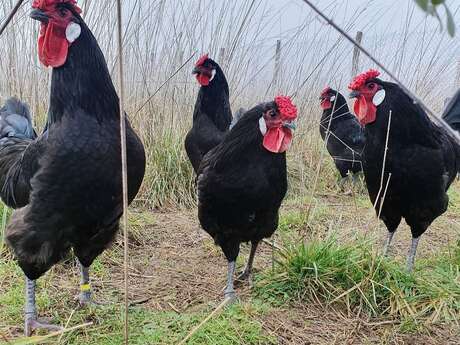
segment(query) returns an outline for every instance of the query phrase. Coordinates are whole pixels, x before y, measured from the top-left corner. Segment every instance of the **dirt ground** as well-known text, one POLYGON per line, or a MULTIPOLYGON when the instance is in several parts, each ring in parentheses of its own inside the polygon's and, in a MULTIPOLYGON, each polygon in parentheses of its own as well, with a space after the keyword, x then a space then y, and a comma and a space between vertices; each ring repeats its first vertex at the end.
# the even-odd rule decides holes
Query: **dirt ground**
MULTIPOLYGON (((199 226, 194 211, 146 211, 134 210, 130 216, 131 229, 129 270, 130 280, 129 288, 131 305, 138 306, 154 312, 164 312, 173 311, 179 315, 196 311, 211 310, 222 301, 226 270, 226 262, 220 250, 199 226)), ((350 315, 336 306, 326 306, 311 304, 293 304, 271 307, 268 311, 255 316, 265 333, 276 339, 278 344, 313 344, 317 345, 346 344, 460 344, 460 328, 452 324, 425 325, 416 331, 404 332, 397 320, 382 320, 368 319, 363 315, 350 315)), ((332 193, 318 196, 316 204, 311 211, 311 228, 304 230, 312 237, 325 237, 331 231, 332 221, 340 241, 350 241, 358 232, 368 237, 380 247, 387 235, 382 225, 379 226, 364 196, 357 198, 332 193)), ((448 214, 438 219, 421 239, 418 257, 428 256, 460 238, 460 217, 456 208, 451 208, 448 214)), ((122 249, 119 241, 101 256, 101 262, 109 276, 92 283, 98 296, 111 291, 113 299, 121 301, 123 293, 122 249)), ((76 269, 70 275, 65 264, 53 267, 51 291, 59 296, 60 291, 65 291, 66 296, 55 302, 57 311, 71 292, 75 293, 76 269)), ((397 260, 403 261, 410 246, 410 233, 406 225, 402 225, 395 237, 391 253, 397 260)), ((270 270, 272 263, 272 248, 264 243, 259 248, 255 264, 256 275, 262 270, 270 270)), ((251 302, 254 296, 248 284, 237 288, 240 302, 251 302)), ((296 212, 301 213, 307 209, 300 203, 296 202, 285 205, 282 213, 296 212)), ((249 246, 243 244, 238 264, 241 268, 248 256, 249 246)), ((19 335, 23 330, 9 327, 7 337, 19 335)), ((275 235, 275 243, 281 243, 280 236, 275 235)))
MULTIPOLYGON (((134 276, 131 288, 133 295, 131 299, 155 310, 166 310, 171 309, 177 312, 197 310, 211 304, 218 305, 222 299, 222 292, 225 282, 226 262, 219 248, 215 247, 208 235, 200 229, 194 212, 155 212, 153 224, 149 225, 148 232, 152 235, 144 237, 143 243, 137 243, 139 251, 133 248, 131 258, 132 266, 138 276, 134 276), (152 253, 146 263, 145 251, 152 253)), ((425 326, 416 334, 405 334, 400 331, 400 325, 394 320, 367 320, 357 315, 348 315, 344 312, 330 307, 298 304, 273 309, 259 320, 265 331, 278 339, 278 344, 460 344, 460 328, 450 325, 425 326)), ((346 207, 352 209, 359 208, 359 214, 365 215, 357 221, 353 211, 342 214, 342 229, 338 235, 344 239, 351 237, 349 231, 361 231, 371 237, 379 245, 385 240, 386 232, 382 224, 378 229, 372 210, 365 206, 355 205, 352 197, 345 197, 341 195, 321 196, 321 204, 326 203, 329 212, 337 214, 346 207), (357 227, 356 222, 362 225, 357 227)), ((421 240, 418 256, 423 257, 443 248, 459 238, 460 228, 457 215, 453 209, 449 215, 436 221, 421 240)), ((395 238, 391 252, 398 259, 404 260, 410 245, 410 232, 406 224, 402 224, 395 238)), ((271 265, 272 251, 270 246, 263 244, 259 249, 255 264, 256 270, 270 269, 271 265)), ((239 298, 243 301, 251 298, 251 290, 247 285, 238 289, 239 298)), ((246 259, 249 251, 249 246, 243 245, 240 256, 246 259)))

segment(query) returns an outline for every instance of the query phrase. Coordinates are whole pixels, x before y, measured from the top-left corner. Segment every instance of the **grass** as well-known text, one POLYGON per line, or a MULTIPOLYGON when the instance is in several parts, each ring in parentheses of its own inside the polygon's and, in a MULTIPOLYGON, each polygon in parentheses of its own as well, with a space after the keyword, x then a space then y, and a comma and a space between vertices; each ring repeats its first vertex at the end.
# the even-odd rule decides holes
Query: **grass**
MULTIPOLYGON (((242 297, 241 301, 210 321, 187 344, 350 343, 339 336, 345 332, 339 325, 327 333, 319 323, 339 324, 334 316, 348 314, 353 322, 363 314, 367 320, 391 319, 397 323, 394 334, 420 333, 420 325, 444 322, 449 329, 458 326, 460 296, 459 287, 459 244, 448 246, 452 238, 459 239, 460 188, 451 188, 449 211, 433 225, 433 231, 440 231, 438 242, 418 259, 416 273, 407 275, 400 257, 384 259, 377 255, 380 246, 373 231, 376 222, 366 193, 357 193, 352 197, 337 197, 337 174, 328 155, 324 156, 315 193, 311 193, 323 147, 317 130, 320 113, 318 94, 326 83, 345 91, 349 76, 352 48, 307 10, 302 16, 302 25, 286 30, 274 25, 289 8, 269 6, 263 0, 230 2, 209 0, 196 2, 159 0, 126 2, 125 60, 128 67, 126 78, 127 110, 146 147, 148 165, 143 186, 130 217, 131 262, 136 274, 144 268, 155 267, 131 287, 134 292, 156 296, 155 303, 130 308, 131 344, 175 344, 206 316, 220 296, 209 292, 224 283, 213 276, 207 282, 195 269, 211 274, 211 267, 222 260, 220 250, 206 239, 197 249, 187 237, 198 228, 195 215, 186 223, 176 219, 163 224, 160 216, 150 210, 187 213, 196 204, 194 176, 183 149, 184 136, 191 124, 191 116, 198 87, 190 72, 194 59, 151 98, 156 89, 191 55, 208 51, 221 64, 229 81, 232 108, 247 107, 269 99, 277 92, 296 95, 300 118, 292 148, 288 152, 289 191, 275 240, 286 249, 276 254, 277 262, 274 273, 267 268, 257 275, 257 288, 242 297), (190 267, 174 267, 181 275, 169 282, 170 272, 156 272, 162 259, 175 265, 183 254, 192 262, 193 249, 206 253, 190 267), (272 85, 275 41, 280 38, 282 47, 277 85, 272 85), (182 294, 193 301, 178 313, 168 303, 183 302, 182 294), (301 308, 314 309, 313 305, 320 309, 317 318, 303 322, 303 317, 311 315, 301 308), (189 296, 189 291, 197 284, 205 296, 189 296), (162 231, 168 233, 161 241, 155 234, 162 231), (147 276, 153 276, 163 284, 155 285, 147 276), (201 298, 207 302, 203 305, 193 300, 201 298), (169 241, 183 228, 175 242, 169 241), (316 332, 320 335, 314 340, 309 336, 316 332), (305 213, 311 203, 308 220, 305 213), (333 46, 332 54, 323 56, 333 46), (166 247, 155 247, 160 242, 166 247)), ((383 35, 374 35, 371 29, 386 17, 386 9, 357 11, 346 3, 332 2, 330 8, 336 13, 343 13, 344 20, 336 18, 350 32, 355 32, 358 22, 365 30, 365 46, 434 108, 440 111, 454 72, 459 43, 441 36, 423 20, 417 23, 409 5, 406 21, 383 35)), ((120 344, 122 339, 121 280, 121 250, 117 242, 114 248, 105 252, 92 267, 97 295, 102 295, 114 305, 92 310, 76 310, 73 302, 78 276, 71 260, 55 267, 40 280, 37 298, 41 313, 64 325, 72 314, 70 326, 92 321, 95 325, 51 341, 62 344, 120 344)), ((36 52, 37 25, 27 18, 28 6, 24 6, 1 40, 6 48, 0 54, 0 96, 17 95, 30 103, 38 126, 45 121, 48 71, 40 67, 36 52)), ((21 332, 11 325, 22 325, 23 293, 23 276, 0 240, 0 344, 4 333, 15 340, 21 332)), ((87 21, 98 39, 112 72, 117 60, 113 35, 116 22, 113 17, 113 1, 81 1, 87 21)), ((262 248, 257 266, 270 267, 271 252, 262 248)), ((11 7, 12 1, 4 1, 0 6, 0 19, 11 7)), ((384 7, 400 10, 399 1, 384 7)), ((364 59, 361 68, 372 67, 364 59)), ((365 335, 374 334, 376 329, 369 329, 365 335)), ((245 258, 241 255, 237 263, 243 264, 245 258)), ((397 344, 411 341, 398 339, 397 344)))
POLYGON ((415 320, 442 321, 456 321, 460 315, 460 242, 446 252, 425 260, 419 260, 416 272, 412 274, 407 272, 402 264, 378 255, 369 243, 362 239, 357 239, 351 244, 340 244, 332 237, 323 241, 314 241, 298 245, 290 244, 280 253, 276 271, 265 276, 260 283, 259 294, 279 303, 288 300, 314 302, 326 305, 333 303, 339 303, 355 313, 363 311, 372 317, 411 318, 415 320))
MULTIPOLYGON (((92 327, 64 335, 58 344, 66 344, 81 345, 90 343, 101 345, 121 344, 123 340, 123 308, 113 300, 110 305, 80 310, 76 308, 76 304, 69 301, 69 292, 67 287, 63 289, 52 285, 53 279, 57 277, 52 272, 39 281, 37 293, 37 304, 41 316, 51 317, 54 322, 62 325, 68 322, 72 325, 79 325, 89 322, 93 323, 92 327)), ((263 304, 259 299, 235 304, 226 309, 224 313, 213 319, 191 338, 188 344, 201 344, 210 343, 218 345, 241 344, 276 344, 274 338, 266 334, 261 324, 256 318, 267 311, 269 306, 263 304)), ((129 312, 130 322, 130 344, 176 344, 211 311, 212 305, 202 310, 193 312, 179 313, 172 311, 165 311, 161 312, 141 307, 131 307, 129 312)), ((23 321, 23 284, 11 284, 22 279, 21 269, 12 261, 0 264, 0 272, 6 291, 0 294, 0 336, 5 325, 21 325, 23 321)), ((99 263, 95 263, 93 275, 100 279, 106 275, 98 269, 99 263)), ((23 344, 25 340, 18 338, 11 344, 23 344)))

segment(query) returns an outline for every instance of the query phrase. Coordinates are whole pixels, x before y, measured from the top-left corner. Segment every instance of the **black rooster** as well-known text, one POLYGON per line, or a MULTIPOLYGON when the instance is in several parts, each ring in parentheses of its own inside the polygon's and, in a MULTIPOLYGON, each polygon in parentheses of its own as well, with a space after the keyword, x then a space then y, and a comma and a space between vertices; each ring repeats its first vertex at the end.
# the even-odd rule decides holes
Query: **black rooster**
MULTIPOLYGON (((33 4, 32 18, 41 21, 39 44, 40 61, 47 66, 53 67, 50 95, 50 104, 45 132, 37 137, 34 133, 26 107, 14 99, 7 102, 1 113, 0 168, 1 198, 7 205, 16 209, 6 230, 6 239, 26 277, 25 334, 29 335, 37 328, 57 329, 39 321, 35 304, 35 281, 68 253, 71 248, 81 264, 82 275, 80 300, 82 304, 90 303, 89 268, 95 258, 105 250, 113 240, 117 232, 122 211, 122 190, 119 106, 119 99, 112 83, 104 57, 95 38, 82 19, 75 0, 36 0, 33 4)), ((127 121, 128 184, 129 202, 133 200, 139 189, 144 175, 145 163, 144 147, 127 121)))
POLYGON ((228 274, 225 296, 231 298, 235 296, 233 277, 235 269, 235 261, 239 253, 240 243, 250 241, 252 245, 248 264, 239 279, 250 278, 251 269, 258 244, 263 238, 270 237, 278 227, 278 212, 287 189, 287 177, 285 152, 289 147, 292 137, 293 122, 297 115, 297 110, 288 97, 279 96, 272 102, 261 104, 246 112, 226 136, 223 141, 205 156, 200 166, 198 174, 198 216, 203 229, 210 234, 222 249, 228 261, 228 274))
POLYGON ((322 91, 320 98, 323 112, 320 122, 320 133, 323 140, 327 142, 327 149, 334 161, 336 167, 340 174, 341 178, 339 185, 342 190, 345 181, 348 177, 350 172, 355 183, 357 174, 362 171, 361 153, 364 147, 364 136, 362 128, 356 118, 350 112, 346 101, 342 94, 328 87, 322 91))
POLYGON ((228 129, 232 120, 232 116, 229 99, 229 89, 227 81, 223 72, 219 65, 205 54, 197 62, 193 71, 196 76, 197 80, 201 86, 197 98, 193 115, 193 126, 186 136, 185 141, 185 148, 189 159, 196 174, 205 154, 221 142, 228 129))
MULTIPOLYGON (((428 117, 422 108, 411 99, 398 85, 378 79, 379 72, 371 70, 356 77, 349 87, 352 91, 350 96, 356 98, 354 110, 361 124, 365 126, 365 135, 366 143, 363 154, 363 165, 365 178, 370 198, 389 232, 384 251, 386 253, 402 217, 410 227, 412 234, 412 243, 408 258, 407 265, 409 272, 413 269, 417 246, 421 236, 435 219, 446 211, 448 204, 447 191, 460 168, 460 147, 447 131, 435 125, 428 117), (384 175, 382 180, 382 170, 388 132, 388 146, 384 168, 384 175), (391 113, 390 129, 387 129, 391 113)), ((444 117, 452 124, 458 122, 460 114, 452 118, 449 113, 444 117)))

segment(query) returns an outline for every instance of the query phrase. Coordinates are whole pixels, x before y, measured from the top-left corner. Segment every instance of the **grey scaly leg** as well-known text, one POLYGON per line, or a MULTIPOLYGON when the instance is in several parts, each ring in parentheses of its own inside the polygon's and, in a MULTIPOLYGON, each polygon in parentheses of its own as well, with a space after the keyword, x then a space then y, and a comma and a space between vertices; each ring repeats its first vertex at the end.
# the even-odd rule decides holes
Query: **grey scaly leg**
POLYGON ((230 261, 232 262, 228 262, 227 283, 226 287, 224 292, 225 298, 233 299, 237 296, 236 295, 234 288, 234 277, 236 262, 234 261, 230 261))
POLYGON ((383 251, 383 255, 386 256, 388 255, 389 248, 392 241, 393 237, 395 233, 396 232, 388 232, 388 234, 384 247, 383 251))
POLYGON ((240 281, 246 280, 248 279, 251 286, 251 274, 254 260, 256 252, 259 242, 252 242, 251 245, 251 249, 249 258, 246 266, 243 272, 238 276, 237 280, 240 281))
POLYGON ((359 173, 354 173, 356 174, 352 174, 352 183, 354 186, 359 185, 359 173))
POLYGON ((416 253, 420 237, 416 238, 412 238, 412 241, 410 250, 409 255, 407 261, 407 270, 410 272, 412 272, 414 264, 416 253))
POLYGON ((91 303, 91 290, 89 276, 89 267, 84 266, 79 262, 81 276, 80 285, 80 290, 79 301, 81 305, 86 305, 91 303))
POLYGON ((62 327, 41 322, 37 318, 37 314, 35 296, 35 292, 36 284, 34 280, 31 280, 26 277, 25 282, 25 295, 26 299, 25 312, 25 328, 24 330, 27 337, 31 336, 35 329, 46 329, 52 331, 57 331, 62 330, 62 327))
POLYGON ((338 183, 339 188, 342 192, 344 191, 344 187, 347 180, 349 178, 348 175, 347 176, 340 179, 338 183))

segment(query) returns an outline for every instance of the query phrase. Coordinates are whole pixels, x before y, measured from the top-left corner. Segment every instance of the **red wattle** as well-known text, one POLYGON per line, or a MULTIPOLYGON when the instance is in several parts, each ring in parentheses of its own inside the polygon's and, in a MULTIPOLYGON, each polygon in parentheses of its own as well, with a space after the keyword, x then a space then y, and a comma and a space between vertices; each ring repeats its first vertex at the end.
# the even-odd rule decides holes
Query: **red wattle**
POLYGON ((292 140, 292 133, 290 129, 285 127, 278 127, 274 128, 270 128, 265 135, 263 141, 263 146, 269 151, 275 153, 281 153, 286 151, 289 147, 292 140))
POLYGON ((372 102, 373 101, 367 101, 365 97, 361 95, 356 100, 354 104, 354 111, 361 125, 365 125, 374 122, 376 118, 376 112, 377 108, 376 107, 372 102))
POLYGON ((321 102, 321 108, 324 110, 330 109, 332 106, 331 101, 328 99, 323 99, 321 102))
POLYGON ((59 67, 65 64, 67 58, 69 43, 66 38, 65 32, 65 28, 61 26, 55 25, 50 21, 48 24, 42 24, 41 29, 40 36, 38 42, 38 50, 40 61, 46 66, 59 67))
POLYGON ((210 77, 202 73, 198 73, 196 76, 197 81, 198 81, 201 86, 208 86, 210 82, 210 77))

